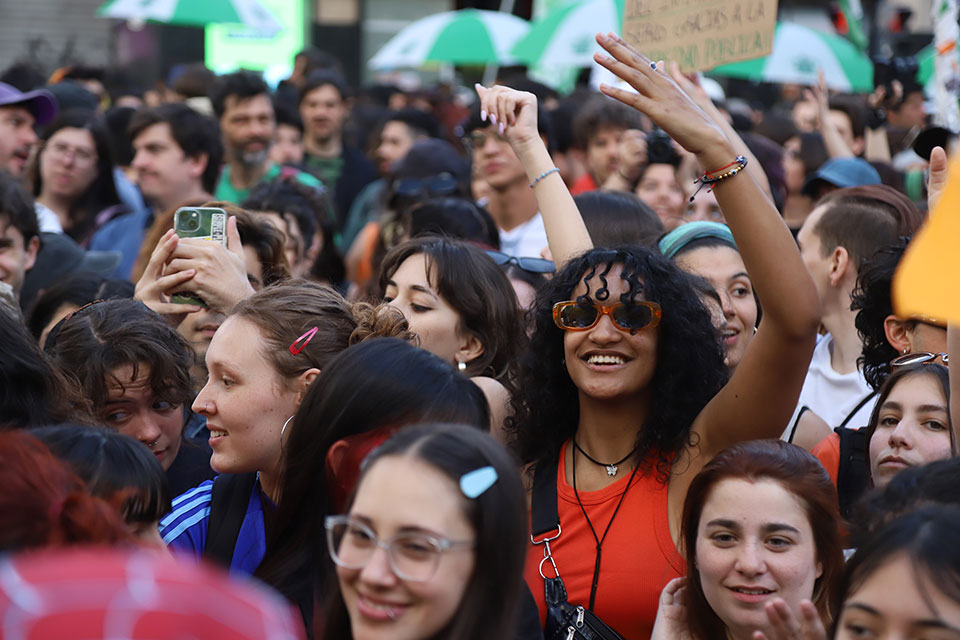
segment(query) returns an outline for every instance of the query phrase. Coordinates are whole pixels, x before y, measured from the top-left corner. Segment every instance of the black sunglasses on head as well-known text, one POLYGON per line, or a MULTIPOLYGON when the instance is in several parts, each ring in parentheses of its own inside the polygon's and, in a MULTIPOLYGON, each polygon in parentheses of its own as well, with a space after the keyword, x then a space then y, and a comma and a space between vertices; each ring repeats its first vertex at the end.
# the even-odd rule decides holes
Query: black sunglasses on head
POLYGON ((541 258, 529 257, 521 257, 511 256, 502 252, 494 250, 487 250, 486 252, 498 265, 503 266, 509 264, 514 264, 526 271, 539 274, 554 273, 556 269, 553 261, 541 258))

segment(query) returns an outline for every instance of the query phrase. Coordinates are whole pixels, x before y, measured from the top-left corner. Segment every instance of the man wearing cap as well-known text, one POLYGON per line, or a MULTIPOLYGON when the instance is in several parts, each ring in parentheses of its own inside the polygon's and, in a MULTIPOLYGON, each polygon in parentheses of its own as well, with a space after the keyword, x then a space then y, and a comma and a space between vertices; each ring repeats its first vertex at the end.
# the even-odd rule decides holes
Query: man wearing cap
POLYGON ((831 158, 822 165, 811 175, 807 177, 802 189, 802 194, 811 198, 815 201, 829 193, 838 189, 850 187, 881 184, 880 176, 876 169, 863 159, 854 157, 831 158))
POLYGON ((32 147, 38 140, 33 126, 47 124, 57 113, 57 105, 52 95, 43 89, 24 93, 10 85, 0 82, 0 169, 5 170, 17 178, 22 176, 32 147))

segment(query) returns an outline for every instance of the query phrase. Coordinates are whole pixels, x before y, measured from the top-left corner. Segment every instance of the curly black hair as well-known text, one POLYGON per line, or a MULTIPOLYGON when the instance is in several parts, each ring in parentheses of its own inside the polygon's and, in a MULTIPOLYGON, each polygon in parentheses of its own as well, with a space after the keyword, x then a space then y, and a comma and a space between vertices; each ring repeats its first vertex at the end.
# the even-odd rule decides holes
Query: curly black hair
POLYGON ((589 286, 594 277, 601 283, 594 296, 601 301, 610 296, 606 276, 614 265, 622 265, 621 278, 628 283, 630 289, 619 297, 628 303, 641 293, 644 300, 656 302, 662 307, 662 318, 657 330, 657 365, 652 383, 652 396, 657 399, 637 432, 637 460, 651 462, 662 483, 667 479, 672 459, 690 442, 690 428, 697 415, 727 381, 728 371, 724 363, 724 355, 708 311, 701 301, 691 277, 658 253, 641 247, 594 249, 574 259, 546 285, 538 296, 534 311, 535 328, 527 350, 519 364, 517 387, 525 392, 512 398, 513 415, 506 421, 512 444, 524 463, 545 461, 557 458, 564 442, 574 435, 578 427, 579 395, 563 364, 564 355, 563 332, 552 321, 552 307, 556 302, 570 299, 573 291, 581 281, 589 286))
POLYGON ((866 380, 874 390, 879 389, 890 373, 889 362, 899 354, 887 340, 884 328, 885 318, 893 313, 891 290, 893 275, 909 242, 909 237, 901 237, 897 243, 881 248, 862 264, 859 270, 856 285, 851 295, 851 309, 857 311, 855 325, 862 342, 862 350, 857 362, 866 380))

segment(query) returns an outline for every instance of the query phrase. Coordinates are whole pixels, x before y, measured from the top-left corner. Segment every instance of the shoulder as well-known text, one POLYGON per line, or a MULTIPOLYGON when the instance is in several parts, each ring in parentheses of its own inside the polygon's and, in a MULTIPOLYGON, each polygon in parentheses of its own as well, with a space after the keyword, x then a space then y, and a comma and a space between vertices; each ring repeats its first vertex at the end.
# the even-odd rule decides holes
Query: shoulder
POLYGON ((172 511, 160 521, 159 527, 161 537, 166 545, 183 546, 194 548, 199 552, 203 549, 202 541, 205 537, 209 517, 212 498, 213 480, 207 480, 198 486, 182 494, 172 501, 172 511))

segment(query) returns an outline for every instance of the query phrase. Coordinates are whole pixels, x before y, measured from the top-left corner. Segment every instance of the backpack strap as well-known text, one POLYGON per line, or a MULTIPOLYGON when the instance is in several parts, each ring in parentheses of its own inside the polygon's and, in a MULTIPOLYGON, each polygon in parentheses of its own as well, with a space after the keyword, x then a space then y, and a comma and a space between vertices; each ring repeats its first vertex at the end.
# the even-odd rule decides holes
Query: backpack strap
POLYGON ((838 427, 834 430, 840 438, 840 454, 837 481, 837 487, 840 511, 843 517, 848 518, 853 506, 868 487, 869 482, 868 465, 868 442, 866 429, 853 429, 845 427, 838 427))
MULTIPOLYGON (((848 424, 859 411, 871 400, 876 396, 878 392, 877 390, 873 390, 861 400, 839 425, 839 427, 847 427, 848 424)), ((866 425, 854 425, 855 429, 866 425)))
POLYGON ((531 499, 531 526, 532 538, 536 540, 553 531, 559 531, 560 524, 558 510, 557 478, 559 458, 538 462, 535 468, 531 499))
POLYGON ((207 535, 203 554, 205 558, 220 566, 229 570, 237 540, 252 494, 257 482, 257 472, 240 474, 222 474, 215 478, 213 484, 207 535))

